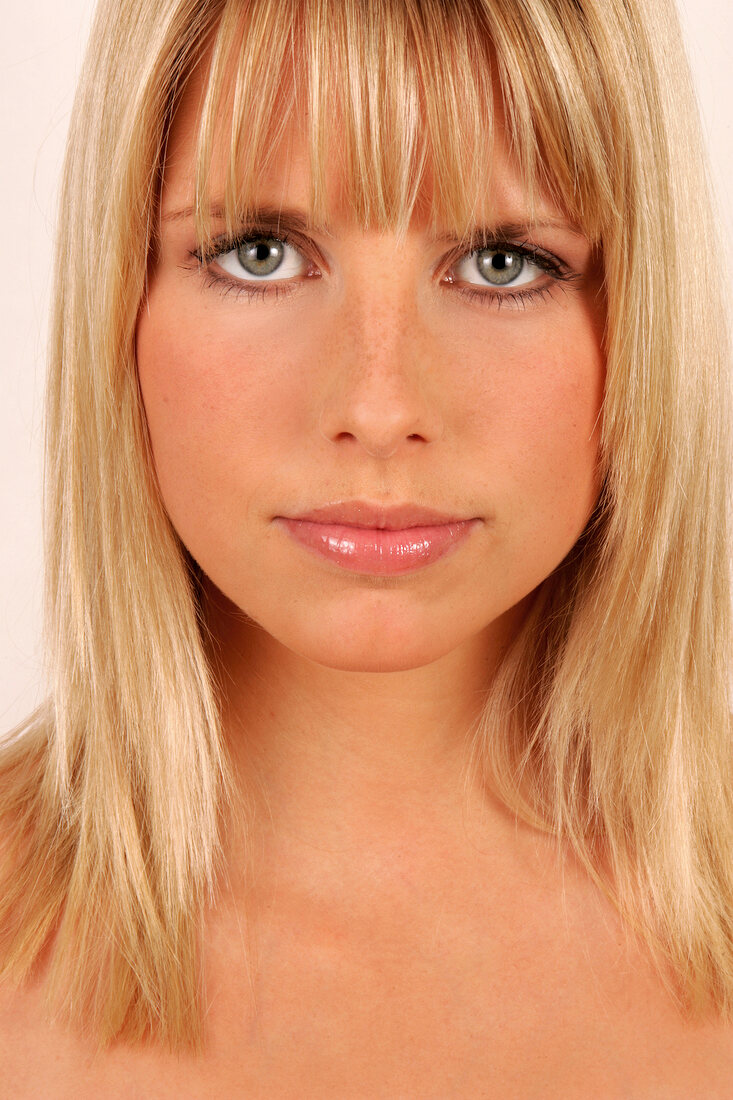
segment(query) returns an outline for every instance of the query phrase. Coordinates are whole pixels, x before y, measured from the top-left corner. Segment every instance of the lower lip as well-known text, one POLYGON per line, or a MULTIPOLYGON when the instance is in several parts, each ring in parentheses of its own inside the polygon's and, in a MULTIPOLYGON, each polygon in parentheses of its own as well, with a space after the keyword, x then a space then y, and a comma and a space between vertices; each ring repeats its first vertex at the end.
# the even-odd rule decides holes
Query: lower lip
POLYGON ((480 521, 476 519, 438 525, 431 525, 394 530, 350 526, 342 524, 329 524, 277 517, 293 538, 306 548, 345 570, 364 574, 393 576, 413 572, 438 560, 460 544, 480 521))

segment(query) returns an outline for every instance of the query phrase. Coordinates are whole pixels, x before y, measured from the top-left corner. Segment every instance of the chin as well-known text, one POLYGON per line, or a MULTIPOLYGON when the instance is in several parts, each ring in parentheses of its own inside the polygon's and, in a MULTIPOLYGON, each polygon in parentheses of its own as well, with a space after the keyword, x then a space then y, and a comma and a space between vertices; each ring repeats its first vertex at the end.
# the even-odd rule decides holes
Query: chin
POLYGON ((469 639, 463 634, 454 633, 448 624, 417 622, 406 615, 398 619, 354 623, 319 620, 296 625, 291 623, 289 629, 281 633, 273 631, 272 636, 283 645, 308 660, 330 669, 353 672, 400 672, 424 667, 433 663, 465 644, 469 639))
POLYGON ((445 655, 441 653, 430 653, 423 650, 411 653, 405 652, 404 648, 389 652, 382 648, 378 650, 374 647, 362 649, 355 645, 348 653, 326 649, 315 654, 301 651, 301 655, 324 667, 347 672, 376 673, 399 672, 425 667, 445 655))

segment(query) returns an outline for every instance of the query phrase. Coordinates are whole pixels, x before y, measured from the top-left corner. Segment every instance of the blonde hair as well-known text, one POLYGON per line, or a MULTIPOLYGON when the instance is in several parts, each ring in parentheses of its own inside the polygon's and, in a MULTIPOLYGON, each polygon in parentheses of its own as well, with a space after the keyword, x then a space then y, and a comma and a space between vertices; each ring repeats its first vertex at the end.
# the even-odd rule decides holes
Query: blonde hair
POLYGON ((136 375, 134 337, 156 226, 161 177, 170 122, 193 70, 204 70, 196 198, 199 232, 207 235, 208 163, 215 141, 231 145, 224 205, 232 224, 247 210, 278 133, 301 95, 306 97, 312 163, 312 216, 322 220, 335 109, 349 198, 361 224, 407 228, 427 166, 433 169, 433 220, 466 233, 490 173, 492 115, 498 102, 527 185, 549 193, 602 251, 605 268, 607 378, 602 423, 602 493, 589 527, 564 563, 542 584, 529 619, 490 688, 474 745, 476 765, 521 817, 567 841, 661 963, 671 964, 681 996, 691 1012, 733 1010, 733 811, 731 794, 728 343, 721 296, 722 280, 693 94, 672 0, 118 0, 104 0, 97 13, 72 122, 62 198, 48 400, 47 469, 47 610, 51 698, 0 752, 0 819, 4 822, 0 924, 2 973, 22 980, 53 936, 50 1002, 91 1029, 100 1042, 151 1035, 173 1048, 201 1042, 200 942, 205 905, 214 902, 222 815, 234 795, 219 727, 218 692, 206 655, 196 571, 165 514, 156 485, 136 375))

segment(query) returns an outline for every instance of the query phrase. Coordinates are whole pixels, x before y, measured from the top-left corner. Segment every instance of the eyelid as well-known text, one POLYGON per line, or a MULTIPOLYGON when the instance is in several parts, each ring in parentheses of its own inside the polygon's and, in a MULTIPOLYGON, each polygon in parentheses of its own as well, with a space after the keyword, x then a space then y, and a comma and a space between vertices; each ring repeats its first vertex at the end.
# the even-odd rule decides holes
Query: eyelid
POLYGON ((478 240, 469 240, 468 245, 463 245, 453 250, 443 262, 445 265, 454 266, 461 260, 483 251, 506 252, 520 255, 543 270, 562 276, 569 275, 572 269, 556 254, 531 243, 529 239, 517 240, 482 235, 478 240))
MULTIPOLYGON (((279 282, 289 282, 306 276, 309 260, 290 242, 279 240, 275 242, 275 238, 264 238, 265 247, 269 249, 270 243, 275 243, 280 247, 276 250, 280 253, 278 265, 269 273, 262 272, 258 274, 247 270, 245 259, 241 256, 242 245, 218 253, 216 261, 221 269, 235 280, 252 283, 258 285, 279 282)), ((247 251, 251 252, 252 246, 257 247, 260 242, 256 240, 247 243, 247 251)))
MULTIPOLYGON (((242 227, 233 234, 221 234, 213 238, 208 246, 204 246, 194 249, 190 254, 202 267, 215 262, 217 258, 235 250, 245 244, 259 238, 276 240, 291 247, 298 252, 306 265, 315 261, 328 270, 328 266, 322 253, 315 242, 299 232, 285 229, 272 225, 258 223, 242 227)), ((265 280, 252 279, 251 282, 264 282, 265 280)))
MULTIPOLYGON (((582 276, 574 271, 555 254, 533 244, 527 239, 511 240, 494 232, 479 230, 458 242, 455 247, 434 266, 433 273, 441 272, 440 281, 454 287, 472 301, 482 299, 487 304, 523 304, 546 295, 557 285, 582 281, 582 276), (484 250, 520 254, 546 274, 550 281, 539 287, 535 282, 501 287, 454 279, 453 272, 459 261, 468 259, 476 253, 484 250)), ((257 238, 274 239, 295 249, 306 265, 313 265, 313 254, 317 257, 317 263, 328 272, 329 268, 319 247, 312 239, 297 231, 285 230, 274 225, 257 223, 243 227, 232 235, 222 234, 212 239, 208 247, 191 250, 189 254, 206 273, 208 286, 217 286, 222 293, 246 294, 251 298, 289 295, 302 287, 305 278, 322 275, 320 270, 306 270, 301 276, 291 276, 283 280, 262 278, 240 278, 222 269, 220 274, 210 267, 216 259, 257 238)))
MULTIPOLYGON (((288 229, 268 220, 244 225, 231 235, 223 233, 212 239, 208 247, 194 249, 192 253, 201 263, 211 263, 219 256, 257 237, 272 238, 295 247, 305 256, 314 255, 318 263, 328 268, 328 264, 322 251, 313 239, 296 230, 288 229)), ((465 238, 456 241, 456 245, 436 266, 443 267, 475 252, 484 250, 507 251, 517 251, 535 262, 536 256, 548 266, 559 271, 570 271, 569 267, 556 255, 531 243, 528 237, 482 229, 477 229, 465 238)))

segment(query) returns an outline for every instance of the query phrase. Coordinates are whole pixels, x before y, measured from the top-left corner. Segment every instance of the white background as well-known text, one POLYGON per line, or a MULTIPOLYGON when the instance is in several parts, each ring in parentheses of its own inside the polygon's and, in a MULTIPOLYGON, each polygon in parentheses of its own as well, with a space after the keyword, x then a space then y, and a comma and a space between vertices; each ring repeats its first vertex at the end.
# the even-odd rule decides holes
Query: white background
MULTIPOLYGON (((42 402, 47 316, 58 177, 75 82, 93 9, 93 0, 28 0, 5 5, 0 46, 0 140, 2 151, 0 202, 3 218, 0 275, 0 338, 3 347, 0 385, 0 732, 9 728, 26 714, 42 695, 42 665, 39 645, 42 589, 41 530, 42 402)), ((681 8, 718 190, 726 248, 733 245, 733 5, 730 0, 681 0, 681 8)))

